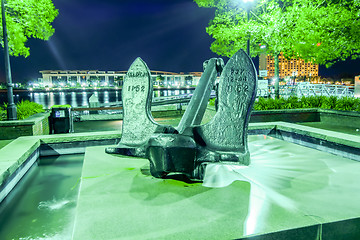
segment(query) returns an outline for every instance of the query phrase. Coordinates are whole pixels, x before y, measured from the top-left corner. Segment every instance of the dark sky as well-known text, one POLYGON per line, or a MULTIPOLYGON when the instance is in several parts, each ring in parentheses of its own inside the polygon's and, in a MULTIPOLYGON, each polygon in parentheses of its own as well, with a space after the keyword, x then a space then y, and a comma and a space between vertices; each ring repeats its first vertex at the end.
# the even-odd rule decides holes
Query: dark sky
MULTIPOLYGON (((202 62, 217 55, 209 49, 212 39, 205 31, 207 24, 214 16, 214 9, 199 8, 192 0, 52 0, 59 11, 59 15, 55 20, 53 24, 55 32, 49 41, 30 39, 27 44, 30 48, 30 54, 29 58, 17 57, 11 57, 12 76, 14 82, 22 82, 29 79, 41 77, 39 70, 127 70, 134 59, 139 56, 146 62, 151 70, 158 70, 179 72, 202 71, 202 62)), ((338 64, 328 70, 320 69, 320 75, 335 75, 344 72, 354 73, 359 71, 360 61, 352 61, 345 64, 338 64)), ((4 78, 3 50, 1 51, 0 62, 0 79, 4 78)))

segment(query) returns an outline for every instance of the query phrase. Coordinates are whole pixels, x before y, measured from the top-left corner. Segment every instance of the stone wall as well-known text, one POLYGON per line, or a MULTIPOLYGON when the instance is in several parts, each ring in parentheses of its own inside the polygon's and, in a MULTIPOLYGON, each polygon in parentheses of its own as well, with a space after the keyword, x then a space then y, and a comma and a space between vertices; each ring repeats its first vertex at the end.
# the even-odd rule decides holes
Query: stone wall
POLYGON ((24 120, 8 121, 0 121, 0 140, 4 140, 13 139, 17 138, 21 136, 49 135, 49 125, 48 118, 50 113, 46 112, 44 113, 40 113, 33 115, 28 118, 24 120))
POLYGON ((32 134, 33 136, 38 135, 48 135, 49 133, 50 126, 49 125, 48 114, 45 114, 45 116, 42 116, 40 120, 40 121, 33 125, 32 132, 32 134))

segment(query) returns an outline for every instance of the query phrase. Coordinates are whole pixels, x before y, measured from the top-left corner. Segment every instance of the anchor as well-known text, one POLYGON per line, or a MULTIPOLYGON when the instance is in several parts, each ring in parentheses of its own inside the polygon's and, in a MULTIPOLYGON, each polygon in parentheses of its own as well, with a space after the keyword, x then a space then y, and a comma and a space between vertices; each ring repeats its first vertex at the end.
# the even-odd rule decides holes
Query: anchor
POLYGON ((150 172, 154 177, 163 178, 170 173, 182 173, 191 179, 202 180, 204 176, 204 172, 208 163, 229 163, 245 165, 250 165, 250 155, 247 142, 247 133, 251 110, 256 96, 257 75, 253 62, 244 51, 241 49, 231 57, 225 66, 222 58, 213 58, 204 62, 204 71, 195 90, 188 106, 177 128, 156 123, 151 114, 150 108, 153 87, 149 69, 144 61, 138 58, 134 61, 126 75, 122 91, 123 113, 122 137, 119 144, 115 147, 107 148, 105 152, 148 158, 150 165, 150 172), (200 125, 218 74, 220 75, 217 91, 217 101, 218 105, 216 115, 206 124, 200 125))

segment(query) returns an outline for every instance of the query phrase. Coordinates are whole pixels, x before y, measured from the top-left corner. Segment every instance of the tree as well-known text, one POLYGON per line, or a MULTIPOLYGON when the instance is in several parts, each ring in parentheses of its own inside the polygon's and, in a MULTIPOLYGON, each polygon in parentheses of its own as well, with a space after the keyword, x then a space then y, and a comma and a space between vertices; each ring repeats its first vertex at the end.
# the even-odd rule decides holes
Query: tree
POLYGON ((215 40, 211 46, 211 50, 218 54, 230 57, 240 48, 245 48, 247 41, 250 35, 250 53, 252 57, 256 56, 263 51, 260 46, 266 46, 266 53, 274 56, 275 62, 275 77, 276 81, 275 88, 275 93, 278 97, 279 66, 279 62, 278 58, 279 54, 289 48, 289 41, 286 40, 292 32, 292 27, 290 23, 286 21, 285 11, 290 5, 289 1, 268 1, 262 0, 257 2, 256 6, 250 6, 245 4, 241 1, 223 0, 195 0, 200 7, 217 7, 215 18, 210 22, 209 26, 206 30, 215 40), (250 8, 251 17, 248 21, 246 12, 250 8))
POLYGON ((312 1, 308 0, 304 1, 294 3, 288 16, 288 21, 299 22, 303 23, 294 25, 294 31, 292 35, 292 41, 295 45, 291 54, 297 57, 312 61, 328 67, 337 62, 345 60, 349 58, 355 59, 360 57, 360 21, 359 17, 360 11, 360 1, 356 0, 332 0, 322 1, 318 0, 312 1))
MULTIPOLYGON (((51 24, 58 14, 58 10, 54 6, 51 0, 8 0, 5 5, 8 36, 9 50, 11 55, 16 56, 22 55, 22 56, 26 57, 30 55, 29 48, 25 44, 29 38, 35 38, 44 40, 48 40, 54 32, 54 29, 51 24)), ((3 45, 2 28, 1 26, 1 41, 3 45)))
POLYGON ((216 14, 206 31, 215 39, 210 49, 219 55, 231 56, 240 48, 245 48, 247 39, 251 35, 251 55, 256 57, 261 51, 260 46, 266 45, 266 52, 275 58, 275 77, 277 81, 275 88, 276 96, 278 96, 278 86, 279 66, 278 57, 281 51, 286 58, 302 58, 308 61, 329 66, 336 62, 350 57, 354 59, 359 57, 360 47, 360 33, 359 10, 360 0, 282 0, 259 0, 256 5, 251 8, 251 19, 247 22, 246 13, 246 6, 239 0, 193 0, 201 7, 213 7, 217 8, 216 14))

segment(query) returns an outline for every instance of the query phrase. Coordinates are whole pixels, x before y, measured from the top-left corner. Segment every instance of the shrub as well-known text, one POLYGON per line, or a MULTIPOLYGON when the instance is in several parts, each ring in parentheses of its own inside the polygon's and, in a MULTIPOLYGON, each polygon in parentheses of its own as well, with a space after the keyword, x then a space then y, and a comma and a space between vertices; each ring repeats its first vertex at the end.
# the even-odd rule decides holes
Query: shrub
POLYGON ((344 98, 337 99, 336 104, 334 109, 337 110, 347 111, 351 111, 355 110, 355 102, 353 98, 346 97, 342 97, 344 98))
MULTIPOLYGON (((22 120, 32 115, 37 113, 44 112, 43 106, 37 103, 26 100, 24 102, 22 99, 22 101, 16 104, 17 110, 17 118, 18 120, 22 120)), ((7 104, 4 104, 4 108, 0 108, 0 120, 6 120, 7 118, 7 112, 6 107, 7 109, 7 104)))
POLYGON ((7 118, 7 112, 4 108, 0 107, 0 121, 6 120, 7 118))
POLYGON ((285 109, 298 108, 299 103, 298 105, 297 97, 290 97, 289 99, 279 98, 280 99, 264 98, 260 97, 255 103, 254 106, 254 110, 266 110, 281 109, 285 109))
POLYGON ((348 97, 336 98, 338 97, 332 96, 328 97, 324 96, 313 96, 298 98, 293 96, 286 99, 282 98, 276 99, 268 98, 264 98, 260 97, 254 104, 254 110, 259 110, 282 109, 308 108, 319 108, 339 110, 346 111, 360 111, 360 99, 348 97))
POLYGON ((44 112, 43 106, 37 103, 26 100, 24 102, 23 100, 17 104, 17 116, 18 120, 21 120, 26 118, 32 115, 37 113, 44 112))
MULTIPOLYGON (((339 98, 335 96, 329 96, 331 97, 323 96, 312 96, 306 97, 304 96, 299 99, 297 96, 292 96, 286 99, 282 98, 276 99, 259 97, 257 101, 255 101, 253 108, 255 110, 262 110, 285 109, 308 108, 316 108, 331 109, 345 111, 356 111, 360 112, 360 99, 358 98, 345 97, 339 98)), ((209 104, 214 106, 215 101, 215 97, 214 99, 210 99, 209 104)))
POLYGON ((334 109, 336 105, 337 97, 335 96, 331 96, 329 97, 325 97, 323 103, 322 101, 322 105, 319 107, 326 109, 334 109))
POLYGON ((285 106, 286 109, 292 109, 299 108, 301 107, 301 103, 299 101, 298 97, 294 96, 292 96, 288 98, 287 101, 286 105, 285 106))
POLYGON ((325 98, 324 96, 311 96, 307 97, 303 96, 300 100, 302 109, 303 108, 317 108, 321 107, 321 105, 325 98))
POLYGON ((268 110, 267 101, 267 99, 265 98, 259 98, 258 101, 256 101, 253 108, 255 109, 253 110, 268 110))

